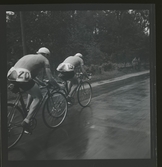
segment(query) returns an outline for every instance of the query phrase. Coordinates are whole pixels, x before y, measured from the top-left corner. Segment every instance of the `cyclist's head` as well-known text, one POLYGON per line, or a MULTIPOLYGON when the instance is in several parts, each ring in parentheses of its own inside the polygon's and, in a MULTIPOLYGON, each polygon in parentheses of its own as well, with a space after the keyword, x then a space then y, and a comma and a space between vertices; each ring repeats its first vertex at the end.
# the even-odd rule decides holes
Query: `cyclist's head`
POLYGON ((42 47, 35 53, 41 54, 47 57, 48 56, 50 56, 50 52, 49 49, 45 48, 47 47, 42 47))
POLYGON ((83 55, 81 53, 77 53, 73 56, 78 57, 79 57, 83 59, 83 55))

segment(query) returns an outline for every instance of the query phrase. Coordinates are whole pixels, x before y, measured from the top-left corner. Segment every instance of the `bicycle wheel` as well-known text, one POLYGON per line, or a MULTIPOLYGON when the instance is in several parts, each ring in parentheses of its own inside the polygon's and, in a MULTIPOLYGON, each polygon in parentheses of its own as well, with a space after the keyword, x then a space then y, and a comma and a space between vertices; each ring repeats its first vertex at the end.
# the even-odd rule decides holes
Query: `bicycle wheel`
POLYGON ((43 117, 44 123, 45 123, 47 127, 51 128, 55 128, 59 126, 64 120, 66 116, 68 108, 67 102, 66 98, 64 94, 60 92, 55 92, 51 94, 46 101, 44 105, 43 113, 43 117))
POLYGON ((15 108, 14 104, 10 103, 8 103, 7 106, 7 119, 8 123, 7 121, 8 127, 8 149, 9 149, 16 145, 21 138, 23 134, 24 130, 23 127, 20 126, 20 123, 23 121, 24 117, 21 109, 17 106, 15 108))
POLYGON ((88 106, 91 101, 92 95, 92 88, 90 84, 91 83, 84 81, 86 82, 82 82, 79 87, 77 93, 77 97, 79 104, 83 107, 84 107, 88 106))

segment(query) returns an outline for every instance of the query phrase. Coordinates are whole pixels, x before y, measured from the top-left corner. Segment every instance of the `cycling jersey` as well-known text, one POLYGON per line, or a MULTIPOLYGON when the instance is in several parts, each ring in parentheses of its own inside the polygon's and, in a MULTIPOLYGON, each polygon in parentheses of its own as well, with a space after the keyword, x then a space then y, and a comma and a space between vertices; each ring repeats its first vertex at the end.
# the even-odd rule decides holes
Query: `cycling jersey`
POLYGON ((75 67, 82 65, 84 65, 84 62, 83 61, 80 57, 70 56, 66 58, 63 63, 69 63, 73 65, 75 67))
POLYGON ((38 74, 41 70, 43 68, 47 65, 49 64, 47 58, 40 54, 32 54, 24 56, 22 58, 18 60, 18 61, 8 72, 7 76, 8 80, 19 85, 23 90, 28 90, 32 88, 34 86, 35 82, 33 80, 38 74))
POLYGON ((23 68, 29 70, 31 74, 31 77, 34 78, 37 76, 41 69, 45 67, 46 65, 46 62, 48 62, 47 64, 49 64, 48 60, 47 58, 40 54, 31 54, 29 55, 23 56, 22 58, 18 60, 18 62, 13 66, 16 68, 23 68))
MULTIPOLYGON (((46 59, 48 58, 46 58, 40 54, 32 54, 24 56, 22 58, 18 60, 18 61, 9 71, 7 76, 11 75, 11 74, 12 72, 16 74, 12 74, 13 75, 12 77, 12 81, 14 76, 15 77, 15 81, 20 82, 28 82, 28 80, 32 79, 30 78, 35 78, 37 76, 41 69, 45 67, 46 65, 46 61, 47 62, 49 61, 46 59)), ((50 63, 47 63, 48 64, 50 63)))

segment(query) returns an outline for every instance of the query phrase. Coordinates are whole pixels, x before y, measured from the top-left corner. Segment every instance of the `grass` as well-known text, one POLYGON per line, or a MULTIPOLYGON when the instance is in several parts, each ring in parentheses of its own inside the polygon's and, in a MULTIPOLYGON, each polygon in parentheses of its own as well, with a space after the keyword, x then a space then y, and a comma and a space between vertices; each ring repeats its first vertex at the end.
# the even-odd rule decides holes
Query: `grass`
POLYGON ((91 83, 92 82, 96 82, 97 81, 109 79, 121 76, 123 75, 123 73, 116 70, 112 70, 114 71, 104 72, 102 74, 92 75, 91 83))
MULTIPOLYGON (((115 70, 105 72, 104 70, 101 74, 92 75, 91 83, 92 82, 94 82, 102 80, 110 79, 122 76, 124 75, 133 73, 138 72, 138 71, 134 70, 130 68, 131 69, 127 69, 115 70)), ((143 71, 147 69, 141 69, 140 71, 143 71)))

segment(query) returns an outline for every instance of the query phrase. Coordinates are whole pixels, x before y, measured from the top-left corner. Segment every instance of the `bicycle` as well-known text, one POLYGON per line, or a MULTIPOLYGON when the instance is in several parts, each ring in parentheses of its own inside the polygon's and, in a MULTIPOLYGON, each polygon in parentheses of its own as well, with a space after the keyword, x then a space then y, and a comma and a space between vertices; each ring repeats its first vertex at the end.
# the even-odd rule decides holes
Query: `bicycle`
MULTIPOLYGON (((46 126, 50 128, 55 128, 59 126, 64 120, 66 116, 68 108, 67 100, 66 99, 65 95, 58 90, 59 89, 54 89, 51 84, 47 81, 46 82, 45 86, 42 87, 42 89, 46 89, 46 91, 40 103, 40 104, 36 110, 30 122, 30 126, 33 131, 36 128, 37 122, 36 118, 35 118, 41 106, 43 105, 42 114, 43 120, 46 126)), ((10 149, 16 145, 24 134, 24 128, 19 124, 23 121, 27 114, 27 110, 25 106, 24 100, 22 94, 24 93, 19 88, 12 84, 10 84, 8 88, 13 92, 17 94, 17 97, 14 103, 7 103, 7 107, 8 131, 8 149, 10 149), (20 108, 19 103, 21 104, 22 109, 20 108)))
MULTIPOLYGON (((79 72, 81 73, 76 73, 76 76, 79 82, 78 82, 77 86, 73 92, 71 97, 72 99, 72 101, 74 101, 74 97, 77 91, 77 99, 79 104, 83 107, 85 107, 89 105, 91 101, 92 97, 92 89, 91 85, 88 81, 84 79, 84 77, 83 73, 79 72)), ((66 80, 67 81, 63 81, 65 86, 65 89, 63 90, 65 95, 66 95, 67 98, 70 91, 68 87, 68 81, 66 80)), ((89 78, 91 78, 91 74, 90 73, 88 74, 89 78)), ((60 78, 62 77, 57 76, 60 78)))

